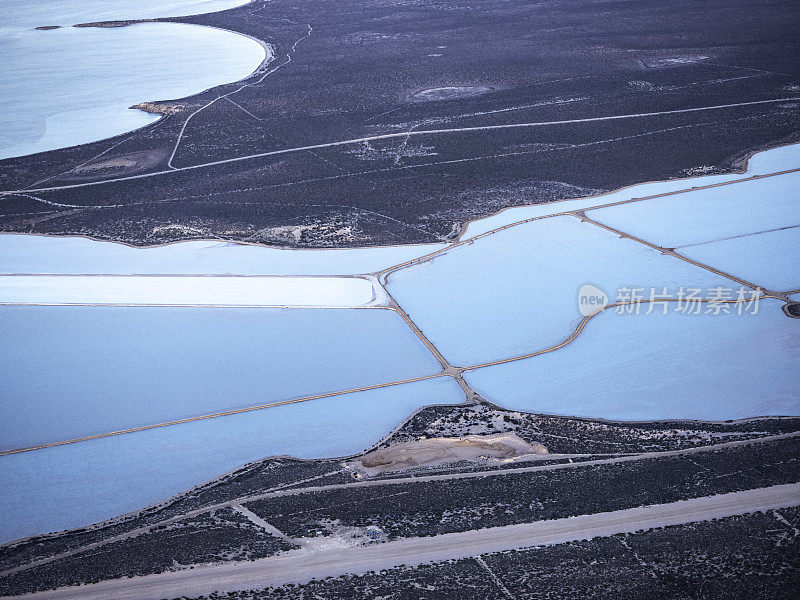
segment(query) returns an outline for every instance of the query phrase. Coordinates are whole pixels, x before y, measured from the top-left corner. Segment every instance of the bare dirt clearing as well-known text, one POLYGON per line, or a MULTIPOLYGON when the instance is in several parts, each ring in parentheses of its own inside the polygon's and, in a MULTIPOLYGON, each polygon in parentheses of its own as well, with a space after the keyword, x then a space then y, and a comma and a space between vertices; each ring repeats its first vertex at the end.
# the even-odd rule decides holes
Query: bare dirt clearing
POLYGON ((547 448, 538 442, 530 444, 512 432, 502 434, 433 438, 397 443, 368 453, 347 465, 367 476, 413 468, 436 466, 464 461, 494 464, 516 462, 523 460, 537 460, 548 454, 547 448))

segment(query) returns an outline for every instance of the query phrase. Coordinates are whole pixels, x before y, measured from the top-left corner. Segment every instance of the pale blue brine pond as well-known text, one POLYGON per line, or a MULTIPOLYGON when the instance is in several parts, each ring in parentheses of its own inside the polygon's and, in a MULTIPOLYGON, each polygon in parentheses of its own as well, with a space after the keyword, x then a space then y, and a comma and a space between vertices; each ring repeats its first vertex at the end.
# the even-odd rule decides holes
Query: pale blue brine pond
POLYGON ((11 350, 0 353, 0 386, 5 414, 0 422, 0 448, 5 450, 119 430, 210 413, 402 380, 440 372, 441 366, 395 312, 381 309, 321 309, 17 306, 0 306, 0 347, 11 350))
POLYGON ((227 242, 216 240, 194 240, 146 248, 132 247, 119 243, 82 238, 19 234, 0 234, 0 274, 229 274, 252 275, 326 275, 371 273, 390 267, 444 248, 445 244, 436 244, 358 248, 301 249, 274 248, 244 243, 227 242))
POLYGON ((0 462, 0 542, 40 533, 77 527, 135 510, 164 499, 254 460, 273 455, 290 455, 301 458, 333 457, 356 453, 377 442, 407 416, 425 404, 454 404, 464 401, 464 393, 451 377, 441 377, 424 381, 161 428, 25 453, 3 456, 0 462))
POLYGON ((792 416, 800 414, 800 395, 796 366, 800 360, 800 321, 787 318, 781 310, 782 302, 770 299, 740 310, 729 308, 718 313, 684 314, 658 307, 649 314, 644 308, 637 314, 621 314, 609 309, 591 320, 578 338, 560 350, 532 358, 479 369, 465 374, 468 383, 487 399, 512 410, 625 420, 646 420, 683 419, 722 420, 781 415, 792 416))
POLYGON ((147 23, 121 28, 72 28, 73 23, 111 19, 147 18, 203 12, 234 6, 242 2, 95 2, 24 2, 14 0, 3 4, 3 20, 0 26, 0 54, 3 58, 0 80, 0 158, 18 156, 95 141, 123 133, 150 123, 160 117, 128 108, 141 102, 182 98, 220 84, 242 79, 256 69, 266 56, 266 50, 255 40, 226 31, 191 25, 168 23, 147 23), (61 29, 40 31, 35 26, 62 25, 61 29))

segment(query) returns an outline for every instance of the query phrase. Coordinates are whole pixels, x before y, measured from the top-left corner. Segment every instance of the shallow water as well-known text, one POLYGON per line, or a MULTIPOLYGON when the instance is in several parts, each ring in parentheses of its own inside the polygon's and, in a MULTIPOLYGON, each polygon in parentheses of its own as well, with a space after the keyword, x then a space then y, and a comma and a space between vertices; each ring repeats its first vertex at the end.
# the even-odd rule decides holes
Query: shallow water
POLYGON ((360 274, 374 272, 441 249, 445 244, 438 244, 351 249, 307 249, 303 250, 271 248, 253 245, 212 241, 187 241, 149 248, 136 248, 113 242, 98 241, 77 237, 58 237, 37 235, 0 234, 0 273, 97 274, 227 274, 250 275, 317 275, 360 274))
MULTIPOLYGON (((683 248, 679 250, 684 256, 705 263, 766 288, 775 291, 787 291, 800 289, 800 229, 796 227, 735 238, 712 243, 683 248)), ((800 223, 800 214, 794 219, 800 223)))
POLYGON ((246 4, 248 0, 115 0, 111 3, 107 0, 21 0, 3 0, 3 27, 30 28, 49 25, 69 26, 81 22, 93 22, 105 20, 119 20, 170 17, 215 12, 246 4))
POLYGON ((605 194, 591 197, 506 209, 486 218, 477 220, 469 224, 461 239, 469 239, 510 223, 565 211, 580 210, 588 207, 601 205, 659 194, 689 189, 695 186, 705 186, 737 180, 747 176, 767 174, 800 167, 800 144, 793 144, 754 154, 748 161, 746 174, 711 175, 645 183, 635 185, 605 194))
POLYGON ((424 381, 179 425, 30 452, 0 457, 0 514, 0 542, 34 534, 82 526, 134 510, 164 499, 254 460, 273 455, 290 455, 302 458, 341 456, 356 453, 375 443, 403 419, 425 404, 462 403, 465 397, 459 386, 449 376, 424 381))
POLYGON ((674 292, 681 286, 694 286, 704 289, 731 283, 724 278, 662 254, 655 250, 569 216, 559 216, 516 226, 459 247, 430 261, 394 273, 388 277, 388 290, 451 364, 465 366, 534 352, 559 343, 571 334, 579 321, 578 291, 586 283, 603 289, 613 301, 621 288, 661 289, 665 287, 674 292))
POLYGON ((315 309, 29 306, 0 306, 0 347, 13 350, 0 353, 0 388, 3 400, 3 418, 0 422, 0 449, 10 449, 222 411, 422 376, 439 372, 439 364, 394 311, 376 309, 315 309))
POLYGON ((797 385, 796 365, 800 357, 800 321, 784 316, 779 300, 763 300, 757 312, 690 315, 656 310, 650 314, 618 314, 610 310, 595 317, 580 336, 569 345, 555 352, 511 363, 479 369, 464 375, 472 387, 488 399, 513 410, 626 420, 683 419, 723 420, 772 415, 800 415, 800 392, 797 385))
MULTIPOLYGON (((0 373, 20 378, 20 393, 30 393, 29 404, 18 405, 5 439, 21 443, 32 435, 55 437, 86 423, 85 406, 48 393, 42 386, 86 393, 107 426, 126 416, 155 418, 157 412, 201 410, 218 404, 191 394, 192 403, 175 401, 184 391, 168 373, 189 354, 224 363, 228 375, 209 372, 225 395, 232 385, 248 399, 277 389, 290 396, 309 392, 308 384, 327 386, 374 377, 400 377, 400 370, 424 363, 438 369, 414 338, 411 363, 398 340, 411 333, 400 323, 396 335, 383 326, 361 327, 327 318, 309 322, 317 313, 306 312, 295 329, 289 321, 298 311, 282 311, 276 325, 284 334, 263 335, 268 319, 251 328, 214 323, 226 313, 217 309, 211 318, 193 325, 174 319, 154 320, 151 327, 168 325, 171 335, 143 335, 143 326, 107 327, 100 311, 73 327, 70 335, 55 335, 70 319, 14 319, 24 353, 8 358, 0 373), (142 378, 150 362, 121 362, 91 341, 104 337, 119 353, 131 352, 132 339, 160 372, 145 382, 156 395, 133 393, 116 406, 104 405, 103 386, 142 378), (167 342, 166 347, 141 345, 140 339, 167 342), (251 342, 250 352, 242 352, 242 338, 251 342)), ((523 361, 473 371, 465 376, 481 394, 503 406, 525 410, 627 419, 686 417, 719 419, 764 414, 799 413, 795 371, 800 345, 796 323, 782 315, 778 302, 767 301, 758 316, 693 316, 652 314, 628 318, 607 313, 597 316, 573 343, 559 351, 523 361)), ((311 458, 356 452, 374 442, 411 411, 424 404, 463 401, 463 394, 451 378, 437 379, 59 447, 0 457, 0 509, 6 517, 0 529, 0 540, 82 525, 152 503, 250 460, 277 453, 311 458)), ((613 283, 655 285, 717 282, 703 270, 684 272, 684 264, 590 226, 564 217, 513 228, 391 277, 401 302, 453 362, 488 359, 541 348, 561 340, 577 322, 576 285, 589 281, 611 287, 613 283)), ((0 271, 23 272, 211 273, 215 272, 326 273, 367 271, 434 249, 421 247, 359 250, 289 251, 206 242, 188 242, 146 251, 69 237, 0 236, 0 271)), ((595 198, 513 210, 470 225, 470 235, 518 219, 600 203, 595 198)), ((798 145, 758 154, 750 163, 750 174, 798 167, 798 145)), ((642 186, 602 197, 607 201, 742 177, 722 176, 642 186)), ((765 234, 734 243, 769 245, 765 234)), ((716 253, 729 262, 744 255, 721 251, 716 253)), ((204 382, 185 377, 185 369, 177 368, 193 389, 204 382)), ((772 236, 794 239, 794 232, 772 236)))
MULTIPOLYGON (((662 246, 680 250, 682 246, 710 242, 800 224, 800 198, 797 191, 800 186, 800 171, 732 184, 588 211, 587 216, 602 223, 662 246)), ((800 166, 800 157, 794 167, 800 166)))
MULTIPOLYGON (((142 2, 109 3, 35 2, 12 1, 3 5, 3 22, 0 26, 0 52, 4 62, 0 75, 0 158, 19 156, 104 139, 151 123, 160 117, 128 108, 142 102, 186 97, 217 85, 247 77, 266 57, 265 49, 252 39, 226 31, 190 25, 167 23, 147 23, 121 28, 72 28, 70 24, 103 19, 141 18, 181 14, 182 9, 192 12, 204 12, 205 2, 175 2, 164 5, 150 0, 142 2), (68 25, 60 29, 41 31, 33 28, 42 25, 68 25)), ((208 2, 208 8, 229 7, 236 2, 208 2)))
POLYGON ((370 281, 363 278, 347 277, 175 276, 0 275, 0 304, 113 305, 200 306, 301 307, 353 307, 367 305, 376 294, 370 281))

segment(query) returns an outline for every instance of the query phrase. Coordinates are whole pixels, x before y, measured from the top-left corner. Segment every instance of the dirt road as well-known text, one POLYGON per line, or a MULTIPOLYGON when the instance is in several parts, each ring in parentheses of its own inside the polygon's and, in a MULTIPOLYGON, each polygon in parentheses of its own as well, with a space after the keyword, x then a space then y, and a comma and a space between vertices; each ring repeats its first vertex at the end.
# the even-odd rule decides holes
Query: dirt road
POLYGON ((255 589, 292 582, 301 583, 312 579, 351 573, 358 574, 400 565, 412 565, 539 545, 549 545, 653 528, 694 522, 754 512, 800 505, 800 484, 789 484, 644 507, 547 521, 419 538, 410 538, 382 544, 353 548, 303 549, 260 560, 212 565, 177 572, 108 581, 97 584, 37 593, 17 598, 102 600, 111 599, 155 600, 183 596, 191 597, 214 592, 255 589))

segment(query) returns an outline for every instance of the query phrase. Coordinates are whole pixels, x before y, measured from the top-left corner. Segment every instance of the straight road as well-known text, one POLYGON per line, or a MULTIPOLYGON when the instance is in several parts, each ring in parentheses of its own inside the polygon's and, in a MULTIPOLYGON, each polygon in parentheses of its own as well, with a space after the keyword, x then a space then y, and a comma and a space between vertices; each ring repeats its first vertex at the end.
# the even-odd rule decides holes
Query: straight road
MULTIPOLYGON (((331 484, 305 487, 290 487, 286 489, 276 489, 248 496, 243 496, 217 504, 209 505, 142 527, 138 528, 85 545, 77 547, 0 572, 1 577, 46 564, 93 549, 146 533, 157 527, 170 524, 226 507, 232 507, 270 498, 305 494, 352 488, 392 486, 437 481, 505 476, 523 473, 569 469, 575 469, 673 456, 689 455, 723 449, 798 437, 800 432, 786 433, 695 447, 666 451, 657 451, 634 454, 622 454, 609 458, 511 468, 401 477, 355 481, 348 483, 331 484)), ((559 455, 551 455, 553 459, 559 455)))
POLYGON ((289 583, 303 583, 310 580, 350 573, 357 574, 404 565, 408 566, 534 546, 549 545, 719 518, 800 505, 800 484, 787 484, 670 503, 561 519, 418 538, 408 538, 382 544, 347 548, 331 548, 323 550, 302 549, 259 560, 203 566, 188 570, 127 579, 117 579, 96 584, 37 593, 21 597, 39 600, 81 599, 86 600, 156 600, 183 596, 192 597, 218 591, 250 590, 289 583))
POLYGON ((363 137, 269 151, 181 167, 170 167, 169 169, 140 174, 87 182, 65 185, 14 190, 2 190, 0 194, 31 193, 90 187, 109 183, 142 179, 184 171, 200 169, 254 159, 307 151, 358 144, 369 142, 411 137, 448 135, 452 134, 516 129, 581 123, 598 122, 710 111, 739 107, 779 103, 800 100, 800 97, 786 97, 782 98, 742 102, 671 110, 560 120, 463 127, 404 131, 363 137))

